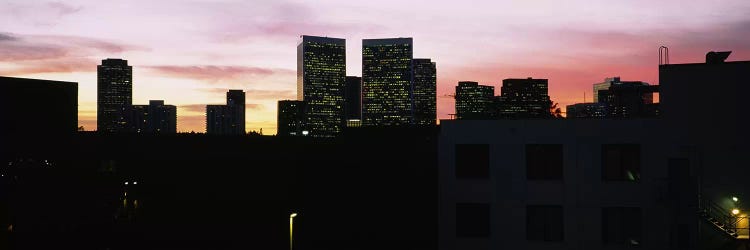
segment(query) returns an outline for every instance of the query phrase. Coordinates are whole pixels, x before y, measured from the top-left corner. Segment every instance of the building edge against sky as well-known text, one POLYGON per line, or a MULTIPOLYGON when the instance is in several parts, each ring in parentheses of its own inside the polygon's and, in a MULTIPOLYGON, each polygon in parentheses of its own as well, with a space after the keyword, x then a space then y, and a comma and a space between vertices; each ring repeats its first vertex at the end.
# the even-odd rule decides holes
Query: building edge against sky
POLYGON ((401 126, 413 124, 413 71, 412 67, 413 53, 413 38, 387 38, 383 39, 362 39, 362 126, 401 126))
POLYGON ((334 136, 341 132, 345 125, 345 105, 344 101, 346 74, 346 39, 302 35, 297 48, 297 99, 305 102, 305 125, 311 136, 320 137, 329 137, 334 136))

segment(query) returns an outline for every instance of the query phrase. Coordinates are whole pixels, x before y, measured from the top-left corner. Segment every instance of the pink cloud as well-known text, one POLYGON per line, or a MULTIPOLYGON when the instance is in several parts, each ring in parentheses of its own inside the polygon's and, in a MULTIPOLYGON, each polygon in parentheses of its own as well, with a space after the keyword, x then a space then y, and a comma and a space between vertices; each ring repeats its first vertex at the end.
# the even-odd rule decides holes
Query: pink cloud
POLYGON ((99 39, 75 36, 43 35, 24 35, 8 33, 0 33, 0 62, 14 63, 14 67, 3 68, 0 73, 8 75, 16 75, 40 73, 55 73, 88 72, 95 71, 98 60, 92 58, 103 57, 110 54, 116 54, 128 51, 142 49, 134 46, 119 44, 99 39))
POLYGON ((246 78, 258 78, 267 77, 273 75, 284 75, 288 76, 295 75, 296 71, 293 70, 243 66, 229 66, 207 65, 180 66, 170 65, 162 65, 160 66, 143 66, 157 74, 170 77, 185 78, 201 80, 207 80, 213 82, 217 82, 221 80, 230 80, 246 78))

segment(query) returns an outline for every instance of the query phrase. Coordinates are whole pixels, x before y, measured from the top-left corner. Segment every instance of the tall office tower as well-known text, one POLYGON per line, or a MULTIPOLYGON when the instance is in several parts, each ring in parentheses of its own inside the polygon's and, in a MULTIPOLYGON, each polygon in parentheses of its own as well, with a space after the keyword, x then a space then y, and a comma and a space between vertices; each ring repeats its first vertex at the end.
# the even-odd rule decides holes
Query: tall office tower
POLYGON ((456 87, 455 94, 455 99, 456 119, 490 119, 492 115, 492 107, 494 96, 494 87, 490 86, 480 85, 476 82, 466 81, 460 81, 456 87))
POLYGON ((206 134, 222 134, 227 135, 231 134, 238 135, 245 134, 245 92, 241 90, 229 90, 227 93, 227 105, 207 105, 206 110, 206 134))
POLYGON ((97 65, 97 130, 103 132, 125 132, 130 130, 131 126, 127 124, 127 116, 132 103, 132 66, 128 66, 127 60, 117 59, 104 59, 101 65, 97 65))
POLYGON ((277 123, 277 136, 293 136, 308 135, 305 133, 309 133, 304 126, 305 119, 304 115, 305 107, 305 102, 296 100, 278 100, 277 123))
POLYGON ((534 79, 530 77, 525 79, 504 79, 497 109, 497 118, 545 118, 550 117, 550 106, 551 102, 548 93, 548 79, 534 79))
POLYGON ((355 76, 346 76, 345 93, 345 112, 347 121, 352 120, 361 120, 362 110, 362 106, 361 102, 362 98, 362 78, 355 76))
POLYGON ((129 123, 133 126, 133 132, 140 133, 161 133, 165 134, 170 133, 176 133, 176 106, 172 105, 165 105, 163 100, 150 100, 148 105, 133 105, 131 109, 132 112, 129 123))
POLYGON ((206 134, 215 134, 220 135, 229 134, 230 128, 230 121, 227 106, 225 105, 206 105, 206 134))
POLYGON ((229 90, 226 95, 228 112, 230 115, 229 134, 245 134, 245 120, 246 122, 245 113, 246 109, 245 100, 245 92, 242 90, 229 90))
POLYGON ((413 124, 413 82, 412 75, 413 43, 412 38, 393 38, 391 39, 363 39, 362 44, 362 105, 363 126, 396 126, 413 124))
POLYGON ((311 136, 320 137, 331 137, 337 135, 342 129, 345 124, 344 103, 344 95, 346 72, 345 39, 309 36, 303 36, 297 48, 297 89, 298 100, 306 102, 305 109, 306 125, 311 136))
POLYGON ((436 125, 436 64, 429 59, 413 59, 413 98, 414 124, 419 125, 436 125))

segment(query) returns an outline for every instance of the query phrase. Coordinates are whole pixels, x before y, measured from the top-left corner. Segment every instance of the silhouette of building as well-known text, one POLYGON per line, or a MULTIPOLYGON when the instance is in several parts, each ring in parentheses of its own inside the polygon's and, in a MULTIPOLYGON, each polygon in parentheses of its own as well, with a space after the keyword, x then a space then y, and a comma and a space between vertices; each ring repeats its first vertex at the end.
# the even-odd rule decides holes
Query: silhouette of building
POLYGON ((608 88, 614 84, 612 83, 617 83, 621 82, 619 77, 610 77, 612 78, 607 78, 602 82, 593 84, 593 102, 598 104, 599 100, 599 91, 606 90, 610 89, 608 88))
POLYGON ((650 85, 644 82, 621 82, 614 83, 606 90, 599 90, 597 94, 599 102, 607 104, 609 113, 608 117, 618 118, 639 117, 653 117, 658 116, 658 103, 653 103, 653 93, 659 93, 659 87, 650 85))
POLYGON ((548 79, 534 79, 530 77, 525 79, 504 79, 501 88, 501 96, 496 99, 496 117, 501 119, 506 118, 547 118, 551 116, 549 110, 551 102, 548 93, 548 79))
POLYGON ((127 60, 117 59, 104 59, 101 65, 97 65, 97 130, 103 132, 126 132, 130 130, 131 126, 127 124, 127 117, 132 104, 132 66, 129 66, 127 60))
POLYGON ((227 105, 207 105, 206 112, 206 134, 221 134, 226 135, 230 134, 237 135, 245 134, 245 92, 241 90, 229 90, 227 93, 227 105))
POLYGON ((0 123, 0 135, 21 136, 55 134, 71 134, 77 130, 78 118, 78 84, 74 82, 69 82, 35 79, 8 77, 0 77, 0 108, 3 117, 0 123))
POLYGON ((346 52, 344 39, 312 36, 303 36, 297 47, 297 90, 298 100, 305 101, 305 110, 306 125, 311 136, 318 137, 331 137, 339 133, 345 125, 344 103, 346 72, 346 52))
POLYGON ((419 125, 435 125, 437 117, 436 110, 436 64, 429 59, 413 59, 413 98, 414 120, 414 124, 419 125))
POLYGON ((639 81, 621 81, 620 77, 614 77, 610 78, 606 78, 604 82, 593 84, 594 99, 594 103, 581 103, 567 106, 567 118, 623 118, 646 117, 654 117, 659 115, 659 104, 654 102, 653 98, 654 94, 659 92, 659 86, 649 85, 648 83, 639 81))
POLYGON ((310 133, 305 128, 305 102, 296 100, 278 100, 277 123, 277 136, 295 136, 308 135, 304 133, 310 133))
POLYGON ((140 133, 152 133, 171 134, 176 133, 176 106, 172 105, 165 105, 163 100, 150 100, 148 105, 133 105, 131 109, 132 112, 129 123, 133 126, 133 132, 140 133))
POLYGON ((229 90, 227 93, 227 104, 228 112, 231 114, 230 131, 231 134, 245 134, 246 129, 245 126, 246 116, 245 118, 246 107, 245 92, 242 90, 229 90))
POLYGON ((455 92, 455 99, 456 119, 490 119, 492 115, 494 94, 494 87, 490 86, 480 85, 476 82, 466 81, 460 81, 456 87, 455 92))
POLYGON ((413 124, 413 73, 412 69, 413 49, 413 43, 412 38, 392 38, 388 39, 362 39, 362 126, 403 126, 413 124))
POLYGON ((347 121, 352 120, 362 120, 362 78, 355 76, 346 76, 345 97, 345 111, 347 121))
POLYGON ((567 114, 566 118, 605 118, 609 114, 608 107, 605 103, 577 103, 579 104, 574 104, 566 106, 566 114, 567 114))

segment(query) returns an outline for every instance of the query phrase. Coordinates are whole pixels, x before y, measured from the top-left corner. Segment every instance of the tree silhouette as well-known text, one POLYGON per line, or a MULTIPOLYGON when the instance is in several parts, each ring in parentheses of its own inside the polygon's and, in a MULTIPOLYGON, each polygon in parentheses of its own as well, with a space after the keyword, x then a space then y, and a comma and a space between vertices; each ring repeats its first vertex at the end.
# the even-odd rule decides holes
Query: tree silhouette
POLYGON ((549 102, 549 116, 556 119, 559 118, 563 118, 561 110, 558 106, 559 104, 551 100, 549 102))

